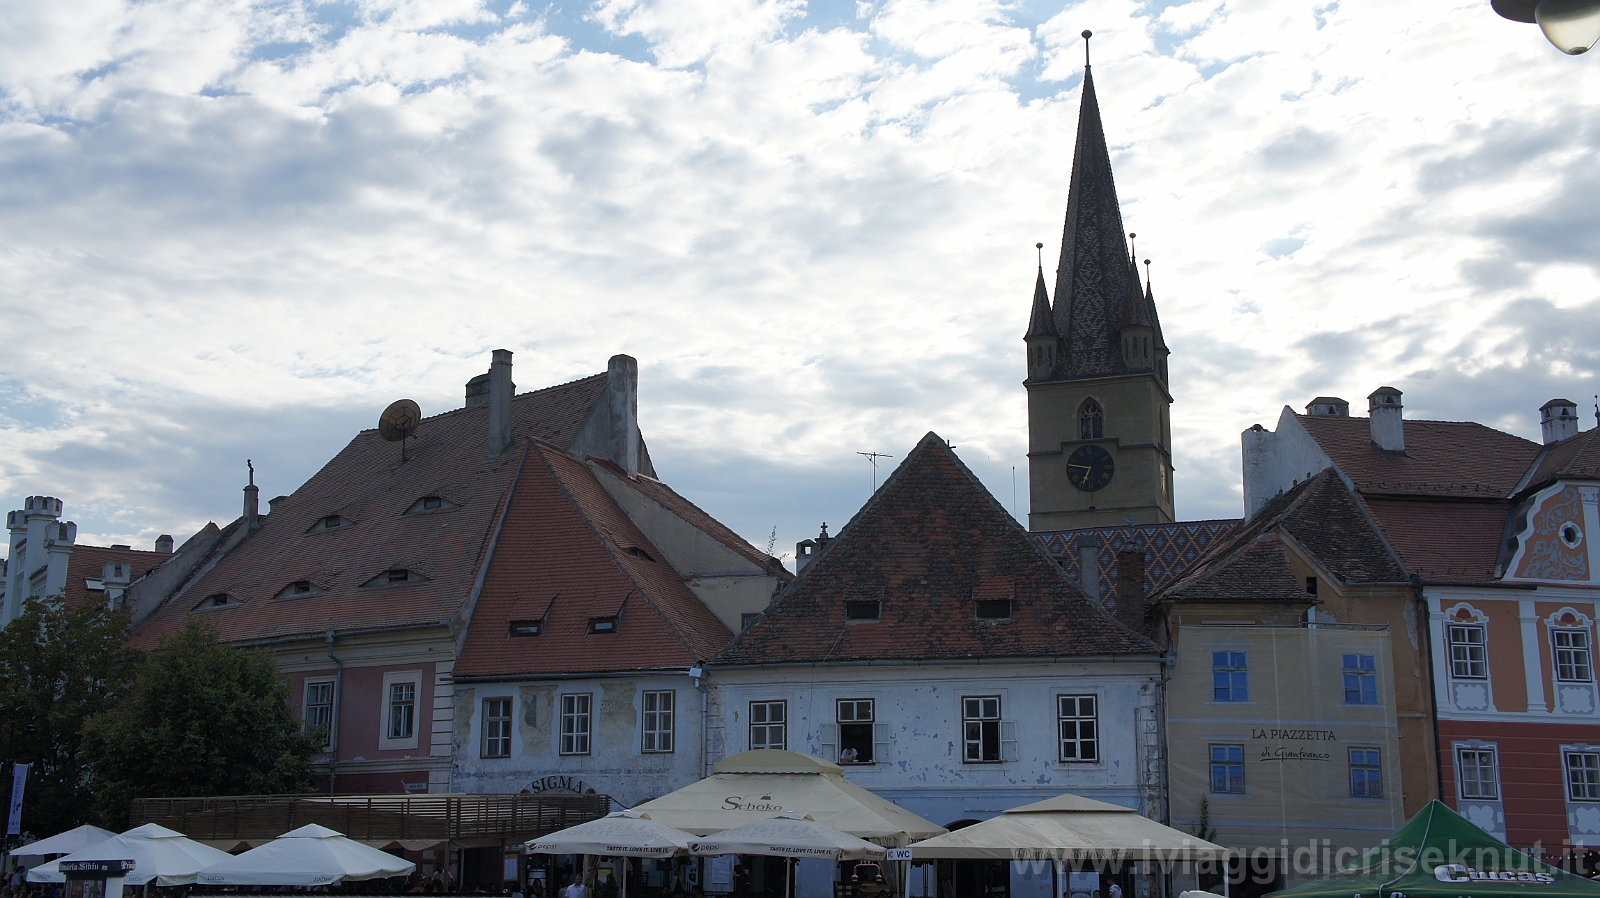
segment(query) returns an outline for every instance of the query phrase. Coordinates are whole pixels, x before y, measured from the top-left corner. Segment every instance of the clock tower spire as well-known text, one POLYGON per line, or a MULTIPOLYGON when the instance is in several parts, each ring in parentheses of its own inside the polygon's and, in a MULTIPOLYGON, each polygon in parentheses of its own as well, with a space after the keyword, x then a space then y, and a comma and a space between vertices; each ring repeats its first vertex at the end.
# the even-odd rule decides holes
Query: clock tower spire
POLYGON ((1054 301, 1046 321, 1042 308, 1047 301, 1042 269, 1035 289, 1027 337, 1028 361, 1030 529, 1045 530, 1174 520, 1167 351, 1150 288, 1140 282, 1137 261, 1127 244, 1092 74, 1086 62, 1054 301))

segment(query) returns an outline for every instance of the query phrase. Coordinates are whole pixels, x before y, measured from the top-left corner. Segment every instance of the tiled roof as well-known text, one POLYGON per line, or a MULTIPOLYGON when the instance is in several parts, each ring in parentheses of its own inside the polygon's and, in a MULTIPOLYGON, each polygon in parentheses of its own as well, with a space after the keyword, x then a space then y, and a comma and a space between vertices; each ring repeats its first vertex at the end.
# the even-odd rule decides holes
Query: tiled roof
POLYGON ((1121 625, 1082 592, 989 493, 936 434, 927 434, 868 502, 780 596, 762 618, 712 661, 721 664, 888 660, 937 660, 1111 655, 1156 653, 1155 645, 1121 625), (977 619, 975 604, 980 599, 1011 599, 1011 616, 1006 619, 977 619), (882 618, 876 621, 846 621, 846 602, 879 601, 882 618))
POLYGON ((1214 542, 1226 536, 1240 521, 1236 519, 1149 524, 1134 524, 1106 527, 1034 532, 1034 536, 1057 561, 1073 582, 1081 583, 1081 560, 1075 544, 1080 535, 1099 537, 1100 550, 1097 557, 1099 594, 1095 597, 1105 605, 1113 600, 1118 577, 1117 552, 1141 544, 1146 550, 1145 595, 1152 595, 1179 577, 1204 554, 1214 542))
POLYGON ((645 475, 628 476, 620 467, 607 460, 591 459, 591 463, 603 465, 638 491, 669 510, 686 522, 722 543, 757 566, 769 571, 786 581, 794 577, 783 566, 781 561, 761 551, 722 523, 659 480, 645 475))
POLYGON ((104 600, 104 590, 89 591, 85 581, 101 581, 105 564, 114 562, 128 564, 131 578, 136 580, 172 557, 170 553, 115 547, 99 547, 79 544, 73 547, 69 560, 64 597, 69 608, 93 597, 97 601, 104 600))
POLYGON ((1050 306, 1049 299, 1041 265, 1038 271, 1027 333, 1026 337, 1047 336, 1056 336, 1057 332, 1050 306))
POLYGON ((1494 569, 1506 520, 1512 509, 1511 502, 1494 500, 1470 501, 1424 500, 1366 496, 1365 503, 1408 569, 1430 583, 1465 584, 1495 584, 1494 569))
MULTIPOLYGON (((235 604, 199 612, 228 640, 255 641, 330 631, 440 624, 458 611, 468 599, 490 533, 526 449, 516 442, 495 458, 486 458, 488 406, 452 410, 424 420, 406 449, 409 459, 402 464, 399 444, 384 441, 375 430, 362 431, 324 467, 273 509, 262 525, 145 621, 133 636, 135 648, 148 647, 183 626, 190 612, 213 595, 228 595, 235 604), (362 585, 392 569, 413 570, 425 580, 393 584, 362 585), (440 496, 452 507, 406 514, 424 496, 440 496), (309 580, 315 589, 310 595, 278 598, 281 591, 298 580, 309 580), (350 524, 326 530, 311 530, 321 518, 338 514, 350 524)), ((517 396, 513 402, 513 436, 518 440, 533 436, 563 445, 572 439, 606 389, 605 374, 517 396)))
POLYGON ((1544 486, 1558 479, 1600 479, 1600 428, 1595 428, 1544 448, 1527 483, 1527 488, 1532 489, 1544 486))
POLYGON ((690 666, 722 648, 734 635, 711 613, 618 506, 584 463, 546 444, 535 444, 519 481, 454 676, 463 677, 535 675, 562 672, 592 672, 690 666), (539 636, 510 636, 512 621, 542 621, 539 636), (619 615, 615 633, 589 633, 590 619, 619 615))
POLYGON ((1369 418, 1358 417, 1296 415, 1300 422, 1339 468, 1349 477, 1363 495, 1392 494, 1471 498, 1501 498, 1509 496, 1540 452, 1539 444, 1472 422, 1404 421, 1405 457, 1385 456, 1371 440, 1369 418))
POLYGON ((1304 590, 1291 573, 1282 533, 1294 540, 1331 573, 1346 583, 1403 583, 1408 577, 1336 472, 1328 469, 1273 499, 1255 515, 1218 542, 1191 570, 1155 599, 1182 602, 1305 602, 1304 590))

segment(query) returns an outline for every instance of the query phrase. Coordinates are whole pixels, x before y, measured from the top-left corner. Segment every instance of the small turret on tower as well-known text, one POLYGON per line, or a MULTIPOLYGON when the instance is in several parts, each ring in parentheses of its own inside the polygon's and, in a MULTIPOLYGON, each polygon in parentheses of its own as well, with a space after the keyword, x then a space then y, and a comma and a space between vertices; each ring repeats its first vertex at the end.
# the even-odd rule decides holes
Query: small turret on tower
POLYGON ((1038 380, 1050 377, 1055 368, 1059 354, 1060 340, 1054 324, 1054 319, 1042 270, 1042 243, 1037 243, 1036 248, 1040 253, 1036 282, 1029 325, 1025 338, 1028 354, 1027 379, 1038 380))

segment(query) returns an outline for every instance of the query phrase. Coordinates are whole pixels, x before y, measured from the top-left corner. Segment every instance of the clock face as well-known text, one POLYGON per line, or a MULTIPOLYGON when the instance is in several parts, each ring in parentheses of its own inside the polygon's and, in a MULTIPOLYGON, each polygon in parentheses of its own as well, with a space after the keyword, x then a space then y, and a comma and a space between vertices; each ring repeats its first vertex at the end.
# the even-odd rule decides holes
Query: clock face
POLYGON ((1097 445, 1082 445, 1069 456, 1067 463, 1067 475, 1070 483, 1079 490, 1092 493, 1105 488, 1112 480, 1114 473, 1114 461, 1111 455, 1103 448, 1097 445))

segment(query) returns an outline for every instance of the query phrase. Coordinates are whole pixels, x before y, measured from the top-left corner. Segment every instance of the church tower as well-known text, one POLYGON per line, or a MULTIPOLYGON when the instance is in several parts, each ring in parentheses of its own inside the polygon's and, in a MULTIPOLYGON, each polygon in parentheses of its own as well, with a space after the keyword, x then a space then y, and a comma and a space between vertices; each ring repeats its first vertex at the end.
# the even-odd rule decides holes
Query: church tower
POLYGON ((1040 263, 1026 336, 1029 431, 1030 528, 1035 531, 1174 521, 1167 352, 1149 283, 1143 284, 1127 244, 1091 72, 1086 63, 1063 240, 1052 305, 1040 263))

